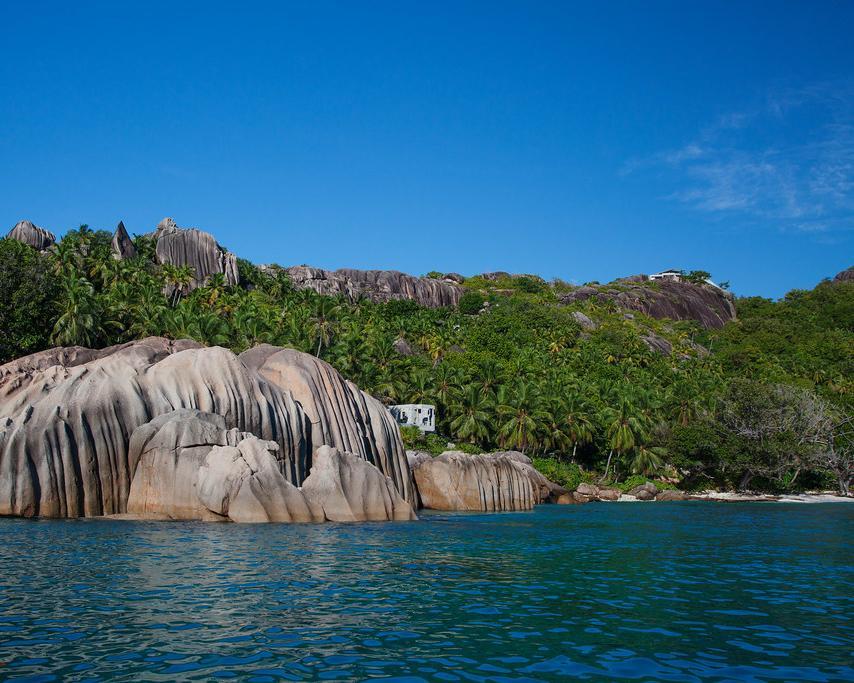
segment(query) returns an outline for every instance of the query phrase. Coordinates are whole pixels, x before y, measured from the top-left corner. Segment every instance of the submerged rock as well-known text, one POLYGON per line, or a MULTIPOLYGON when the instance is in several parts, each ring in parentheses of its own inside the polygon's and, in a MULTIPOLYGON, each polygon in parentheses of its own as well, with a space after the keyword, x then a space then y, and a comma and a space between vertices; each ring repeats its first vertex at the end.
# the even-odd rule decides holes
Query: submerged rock
MULTIPOLYGON (((127 512, 129 491, 143 450, 130 446, 135 431, 158 417, 185 408, 220 415, 225 427, 277 444, 277 466, 285 480, 298 487, 309 474, 313 450, 324 444, 347 450, 377 466, 382 473, 389 476, 405 501, 415 502, 414 489, 397 428, 388 412, 377 402, 340 377, 331 367, 299 352, 266 347, 261 355, 270 363, 249 364, 223 348, 204 348, 193 342, 152 338, 97 351, 77 348, 47 350, 0 366, 0 515, 63 517, 97 516, 127 512)), ((212 444, 237 447, 238 443, 212 444)))
POLYGON ((364 297, 376 302, 385 302, 395 300, 413 300, 423 306, 432 308, 457 305, 463 290, 459 285, 454 282, 429 278, 419 278, 396 271, 343 269, 332 271, 305 266, 294 266, 286 269, 293 285, 297 289, 310 289, 322 295, 341 296, 354 300, 364 297))
POLYGON ((44 251, 50 248, 56 241, 55 235, 49 231, 45 229, 35 225, 29 220, 22 220, 13 227, 5 237, 16 240, 32 247, 39 251, 44 251))

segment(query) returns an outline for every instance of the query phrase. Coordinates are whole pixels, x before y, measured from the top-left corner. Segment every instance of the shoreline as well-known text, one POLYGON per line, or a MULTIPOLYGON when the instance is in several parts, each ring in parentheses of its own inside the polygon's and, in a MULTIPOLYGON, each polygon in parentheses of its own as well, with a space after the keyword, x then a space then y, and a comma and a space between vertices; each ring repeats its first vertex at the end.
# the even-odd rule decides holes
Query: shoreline
MULTIPOLYGON (((830 493, 807 493, 774 495, 770 494, 755 494, 731 492, 705 491, 697 494, 687 494, 685 500, 693 500, 715 502, 756 502, 813 504, 818 503, 854 503, 854 496, 846 496, 830 493)), ((652 501, 644 501, 634 496, 624 493, 616 502, 654 502, 652 501)))

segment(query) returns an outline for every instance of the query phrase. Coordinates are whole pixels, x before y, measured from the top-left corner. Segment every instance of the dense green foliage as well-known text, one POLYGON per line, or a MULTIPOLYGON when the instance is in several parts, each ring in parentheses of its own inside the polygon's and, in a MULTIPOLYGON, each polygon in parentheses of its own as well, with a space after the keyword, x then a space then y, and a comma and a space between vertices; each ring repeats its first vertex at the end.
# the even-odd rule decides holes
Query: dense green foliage
POLYGON ((73 229, 46 256, 6 239, 0 243, 2 362, 53 344, 103 346, 152 335, 192 339, 241 351, 259 343, 289 346, 318 355, 385 403, 435 403, 441 436, 404 435, 410 445, 437 453, 451 440, 469 450, 516 448, 537 457, 539 466, 560 481, 572 482, 584 477, 617 481, 665 474, 690 486, 750 486, 775 489, 838 484, 842 489, 850 482, 851 458, 844 425, 853 408, 854 284, 824 282, 810 292, 793 292, 780 302, 751 298, 736 301, 740 320, 712 333, 690 322, 656 321, 636 312, 630 320, 609 304, 586 302, 569 307, 559 304, 556 295, 570 286, 529 276, 494 280, 469 277, 459 309, 425 309, 410 301, 378 303, 328 298, 293 288, 284 270, 262 270, 240 259, 241 287, 228 287, 219 275, 191 293, 189 269, 155 265, 151 240, 135 238, 140 255, 130 261, 114 261, 109 252, 109 233, 73 229), (651 333, 664 338, 674 346, 670 357, 651 350, 642 337, 651 333), (582 331, 571 312, 580 310, 597 323, 595 330, 582 331), (810 423, 788 418, 806 407, 820 414, 810 423), (400 339, 416 352, 406 356, 395 349, 400 339))

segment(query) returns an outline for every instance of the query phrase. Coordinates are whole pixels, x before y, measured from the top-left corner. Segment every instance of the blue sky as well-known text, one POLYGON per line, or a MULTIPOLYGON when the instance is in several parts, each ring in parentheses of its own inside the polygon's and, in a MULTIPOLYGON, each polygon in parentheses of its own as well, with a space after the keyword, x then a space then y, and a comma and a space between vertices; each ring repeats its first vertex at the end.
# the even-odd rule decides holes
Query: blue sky
POLYGON ((328 267, 393 268, 419 274, 432 270, 530 272, 580 283, 672 267, 704 268, 742 294, 780 296, 793 287, 808 287, 854 263, 854 2, 793 3, 347 2, 254 3, 166 2, 6 3, 0 13, 0 215, 9 227, 25 217, 58 233, 82 223, 111 230, 121 218, 133 234, 149 231, 163 216, 213 232, 225 246, 251 261, 328 267))

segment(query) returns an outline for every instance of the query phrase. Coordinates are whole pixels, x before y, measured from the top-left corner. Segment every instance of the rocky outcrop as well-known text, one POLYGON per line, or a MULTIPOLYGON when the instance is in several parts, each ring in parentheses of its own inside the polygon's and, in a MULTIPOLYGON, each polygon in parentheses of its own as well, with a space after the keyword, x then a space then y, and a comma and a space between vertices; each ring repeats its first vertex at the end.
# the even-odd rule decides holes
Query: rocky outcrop
MULTIPOLYGON (((329 364, 311 355, 294 350, 267 345, 259 345, 239 355, 241 362, 266 382, 288 392, 302 407, 310 426, 310 440, 314 447, 327 444, 356 455, 374 464, 394 481, 396 487, 407 501, 415 502, 414 485, 396 422, 384 405, 345 379, 329 364)), ((293 480, 301 483, 302 476, 293 480)))
POLYGON ((177 267, 186 266, 190 267, 194 275, 189 285, 190 290, 205 285, 213 274, 222 274, 227 285, 238 285, 239 277, 236 256, 219 245, 211 234, 194 228, 180 229, 172 218, 164 218, 150 236, 156 241, 155 256, 158 263, 172 265, 177 267))
POLYGON ((645 482, 645 483, 634 488, 628 491, 628 495, 632 496, 639 500, 646 501, 654 500, 659 492, 658 486, 650 482, 645 482))
POLYGON ((641 335, 641 339, 651 351, 653 351, 663 356, 670 356, 672 352, 672 344, 666 339, 652 332, 648 332, 647 334, 641 335))
POLYGON ((854 267, 851 267, 836 274, 836 276, 832 279, 836 282, 847 282, 854 281, 854 267))
POLYGON ((732 295, 712 285, 660 280, 652 283, 645 279, 635 280, 625 279, 610 285, 583 286, 562 296, 561 302, 568 305, 592 299, 602 303, 611 302, 621 308, 639 311, 656 319, 695 320, 708 329, 718 329, 737 316, 732 295))
POLYGON ((122 221, 120 221, 117 226, 112 238, 111 245, 111 250, 113 258, 120 260, 133 258, 137 255, 137 251, 122 221))
POLYGON ((566 489, 549 480, 534 467, 531 458, 518 451, 501 451, 489 454, 489 457, 496 458, 506 457, 517 463, 524 471, 531 483, 536 504, 545 503, 555 503, 564 495, 568 493, 566 489))
POLYGON ((447 451, 434 458, 423 459, 416 463, 413 472, 423 508, 442 510, 473 511, 489 512, 530 510, 538 500, 528 474, 521 464, 506 455, 471 455, 456 451, 447 451))
POLYGON ((621 494, 618 488, 604 486, 601 487, 597 485, 588 483, 582 483, 577 486, 575 493, 575 498, 578 502, 605 501, 611 502, 619 500, 621 494))
POLYGON ((44 251, 48 249, 56 242, 56 238, 54 234, 45 229, 35 225, 30 220, 22 220, 13 227, 5 237, 16 240, 32 247, 39 251, 44 251))
POLYGON ((342 269, 334 271, 324 270, 307 266, 295 266, 286 269, 293 285, 297 289, 309 289, 323 295, 336 296, 344 296, 352 300, 366 298, 376 302, 385 302, 393 300, 413 300, 423 306, 432 308, 457 305, 463 289, 453 282, 429 278, 419 278, 396 271, 342 269))
POLYGON ((682 491, 674 489, 669 489, 667 490, 662 490, 655 495, 655 500, 664 502, 671 501, 678 501, 687 500, 688 496, 682 491))
POLYGON ((406 520, 416 519, 413 507, 401 497, 391 480, 370 463, 352 454, 323 445, 313 453, 311 473, 300 490, 284 477, 282 455, 277 444, 234 429, 228 429, 222 416, 191 410, 180 410, 162 415, 136 429, 131 437, 130 454, 138 463, 131 486, 126 516, 138 519, 162 519, 249 522, 340 522, 406 520))
POLYGON ((412 506, 400 494, 391 478, 383 475, 375 466, 352 454, 327 446, 322 446, 313 453, 311 474, 303 483, 302 492, 310 507, 321 511, 325 519, 338 522, 406 520, 417 519, 412 506))
POLYGON ((336 446, 370 462, 391 479, 403 498, 414 503, 414 490, 397 429, 383 407, 336 374, 334 370, 304 354, 266 347, 261 364, 248 363, 223 348, 203 348, 192 342, 172 342, 157 337, 97 351, 75 348, 50 350, 0 366, 0 515, 63 517, 95 516, 127 512, 130 488, 143 450, 129 445, 136 430, 162 415, 183 409, 193 409, 221 416, 225 427, 277 444, 277 466, 285 480, 297 487, 307 478, 313 450, 322 445, 336 446))

